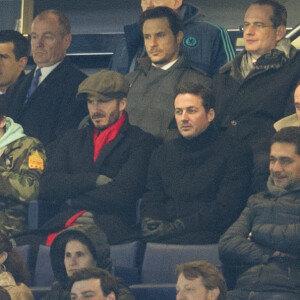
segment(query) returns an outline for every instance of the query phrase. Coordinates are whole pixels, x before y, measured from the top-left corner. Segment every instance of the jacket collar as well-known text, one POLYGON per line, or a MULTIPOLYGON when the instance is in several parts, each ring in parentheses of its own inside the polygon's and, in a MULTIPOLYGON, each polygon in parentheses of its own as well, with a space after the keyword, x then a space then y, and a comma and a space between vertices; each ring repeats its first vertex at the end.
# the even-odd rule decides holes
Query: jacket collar
POLYGON ((244 50, 238 55, 236 57, 233 61, 229 62, 219 69, 219 73, 223 74, 228 72, 233 78, 239 82, 241 82, 245 79, 249 78, 256 75, 271 69, 279 69, 285 64, 288 59, 292 59, 296 56, 297 51, 290 43, 288 39, 282 39, 278 44, 275 49, 273 49, 269 52, 263 55, 256 61, 256 65, 252 71, 244 78, 241 71, 242 64, 245 63, 245 56, 248 54, 246 50, 244 50))

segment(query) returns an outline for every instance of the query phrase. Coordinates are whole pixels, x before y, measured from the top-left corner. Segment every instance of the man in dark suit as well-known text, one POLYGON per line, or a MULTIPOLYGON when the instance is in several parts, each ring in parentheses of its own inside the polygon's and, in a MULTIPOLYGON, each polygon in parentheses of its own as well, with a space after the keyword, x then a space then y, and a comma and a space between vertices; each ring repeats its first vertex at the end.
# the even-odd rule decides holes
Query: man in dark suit
POLYGON ((78 86, 82 80, 86 78, 85 74, 73 67, 66 57, 66 52, 70 45, 71 41, 70 25, 69 21, 61 12, 54 10, 46 10, 36 16, 32 23, 31 38, 31 50, 36 67, 10 90, 6 97, 7 105, 7 116, 9 116, 22 125, 26 134, 38 138, 46 146, 53 141, 69 128, 76 127, 82 118, 87 112, 85 108, 75 101, 75 97, 78 86))

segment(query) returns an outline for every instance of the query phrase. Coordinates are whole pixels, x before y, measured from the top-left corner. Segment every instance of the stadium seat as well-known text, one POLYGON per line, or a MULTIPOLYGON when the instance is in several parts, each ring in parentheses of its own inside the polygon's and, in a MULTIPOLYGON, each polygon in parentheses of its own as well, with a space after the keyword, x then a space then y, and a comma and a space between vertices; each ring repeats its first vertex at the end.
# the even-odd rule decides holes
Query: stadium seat
POLYGON ((131 285, 130 288, 132 292, 135 296, 137 300, 175 300, 176 298, 176 288, 175 284, 139 284, 135 285, 131 285))
POLYGON ((174 284, 176 281, 175 270, 175 266, 181 263, 198 260, 205 260, 211 263, 221 270, 221 262, 219 261, 218 250, 218 244, 204 245, 181 245, 165 244, 147 243, 141 273, 141 283, 145 284, 146 283, 156 284, 161 283, 170 283, 174 284))
POLYGON ((33 285, 35 287, 44 287, 51 286, 55 279, 54 276, 52 269, 50 257, 50 246, 40 245, 37 257, 36 265, 34 274, 33 285))
POLYGON ((140 254, 141 248, 141 243, 136 241, 135 242, 127 243, 126 244, 114 245, 110 247, 111 251, 111 256, 113 268, 113 275, 123 278, 128 285, 138 283, 139 279, 138 264, 137 259, 140 254))

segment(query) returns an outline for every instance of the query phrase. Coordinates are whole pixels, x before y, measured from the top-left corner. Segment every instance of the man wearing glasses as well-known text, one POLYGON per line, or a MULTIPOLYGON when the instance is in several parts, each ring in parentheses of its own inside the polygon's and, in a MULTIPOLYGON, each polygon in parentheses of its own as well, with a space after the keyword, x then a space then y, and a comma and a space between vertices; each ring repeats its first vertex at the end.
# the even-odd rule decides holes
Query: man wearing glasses
POLYGON ((213 83, 216 99, 216 122, 219 128, 249 144, 252 148, 254 155, 254 171, 252 183, 255 191, 265 190, 265 184, 268 174, 268 155, 270 138, 275 132, 273 124, 284 116, 294 112, 293 101, 293 91, 300 76, 300 55, 284 36, 286 32, 287 16, 286 8, 274 0, 257 0, 250 5, 244 17, 243 34, 245 49, 231 62, 222 67, 214 78, 213 83))

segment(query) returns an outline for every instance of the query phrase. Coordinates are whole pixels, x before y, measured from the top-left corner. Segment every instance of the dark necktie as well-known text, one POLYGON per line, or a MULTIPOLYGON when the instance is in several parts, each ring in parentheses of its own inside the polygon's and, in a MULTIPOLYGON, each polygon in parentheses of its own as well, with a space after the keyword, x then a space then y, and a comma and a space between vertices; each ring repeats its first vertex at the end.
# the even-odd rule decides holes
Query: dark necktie
POLYGON ((27 103, 30 97, 36 89, 37 88, 39 83, 39 79, 41 75, 41 70, 39 69, 37 69, 35 75, 33 79, 26 95, 26 98, 25 103, 27 103))

